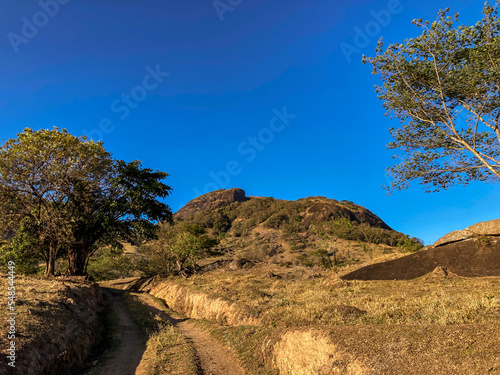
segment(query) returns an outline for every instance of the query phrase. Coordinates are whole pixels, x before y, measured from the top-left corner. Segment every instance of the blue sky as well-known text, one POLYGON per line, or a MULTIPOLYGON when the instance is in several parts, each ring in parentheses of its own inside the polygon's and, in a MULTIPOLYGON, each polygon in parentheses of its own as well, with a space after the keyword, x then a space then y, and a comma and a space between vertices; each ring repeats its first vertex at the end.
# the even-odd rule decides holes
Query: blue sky
POLYGON ((86 135, 103 141, 106 148, 118 159, 143 161, 144 165, 170 173, 167 183, 175 189, 167 201, 174 211, 199 194, 218 188, 241 187, 250 195, 292 199, 318 195, 358 203, 373 211, 393 228, 431 243, 448 232, 480 221, 500 218, 500 185, 477 183, 438 193, 426 194, 418 184, 388 197, 380 186, 389 182, 384 171, 392 162, 393 151, 384 147, 392 140, 387 130, 399 123, 384 116, 384 110, 373 89, 379 78, 371 74, 371 66, 361 64, 361 54, 373 55, 378 37, 383 35, 387 42, 400 42, 419 33, 411 23, 414 18, 435 19, 438 10, 451 5, 452 11, 461 13, 461 22, 471 24, 481 17, 482 3, 477 1, 383 0, 328 1, 324 0, 182 0, 84 0, 18 0, 0 3, 0 139, 12 138, 24 128, 65 128, 75 135, 86 135))

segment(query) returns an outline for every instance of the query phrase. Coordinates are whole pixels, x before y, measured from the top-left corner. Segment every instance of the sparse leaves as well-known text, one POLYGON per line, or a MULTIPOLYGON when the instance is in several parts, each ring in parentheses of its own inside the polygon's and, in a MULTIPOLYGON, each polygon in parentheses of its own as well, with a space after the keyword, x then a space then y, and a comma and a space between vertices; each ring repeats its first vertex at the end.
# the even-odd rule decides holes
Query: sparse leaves
POLYGON ((500 177, 500 132, 498 123, 500 116, 500 22, 496 8, 485 3, 483 19, 473 26, 454 26, 458 20, 458 13, 451 17, 448 9, 439 12, 436 21, 432 22, 416 19, 412 22, 423 31, 419 37, 405 40, 405 44, 391 44, 385 50, 382 38, 376 50, 376 57, 363 57, 363 62, 373 64, 373 73, 380 75, 384 85, 375 87, 379 97, 383 101, 388 115, 401 121, 404 126, 390 131, 395 140, 388 145, 388 149, 400 149, 403 153, 397 156, 401 163, 387 169, 394 181, 386 188, 390 191, 409 187, 410 181, 417 180, 429 190, 445 189, 456 184, 466 185, 471 181, 497 181, 500 177))

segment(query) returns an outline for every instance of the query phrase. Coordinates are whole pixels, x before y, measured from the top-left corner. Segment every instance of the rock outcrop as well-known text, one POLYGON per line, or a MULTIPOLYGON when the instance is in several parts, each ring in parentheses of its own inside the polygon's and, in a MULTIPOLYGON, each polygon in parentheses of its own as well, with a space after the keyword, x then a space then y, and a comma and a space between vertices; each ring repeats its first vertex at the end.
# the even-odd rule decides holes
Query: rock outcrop
POLYGON ((474 237, 485 236, 500 236, 500 218, 495 220, 487 221, 478 223, 471 226, 465 229, 451 232, 442 237, 435 242, 433 246, 442 246, 447 244, 466 240, 470 239, 474 237))
POLYGON ((407 280, 423 276, 432 272, 439 275, 440 270, 445 270, 444 277, 454 274, 459 276, 468 277, 500 276, 500 219, 475 224, 463 230, 451 232, 435 242, 434 246, 429 246, 418 252, 395 260, 374 264, 361 268, 342 277, 346 280, 360 279, 365 280, 407 280))
POLYGON ((184 218, 198 211, 201 211, 215 209, 223 207, 235 202, 243 202, 250 199, 246 197, 245 191, 239 188, 226 189, 228 190, 223 189, 217 190, 203 195, 194 199, 189 202, 177 212, 175 214, 176 217, 184 218))

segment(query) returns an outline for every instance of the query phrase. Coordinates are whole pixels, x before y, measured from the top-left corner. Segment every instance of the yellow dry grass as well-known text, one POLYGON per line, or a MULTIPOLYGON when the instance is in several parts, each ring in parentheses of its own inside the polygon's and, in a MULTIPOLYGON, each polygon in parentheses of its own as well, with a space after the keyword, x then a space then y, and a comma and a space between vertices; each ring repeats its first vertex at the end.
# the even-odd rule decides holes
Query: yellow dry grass
POLYGON ((335 272, 327 271, 314 272, 307 269, 296 268, 291 271, 284 269, 273 269, 274 273, 283 277, 279 279, 265 277, 269 266, 248 271, 225 272, 217 271, 179 281, 192 290, 205 293, 210 297, 222 299, 230 303, 236 303, 260 318, 265 324, 292 327, 332 325, 379 324, 427 324, 444 325, 498 321, 500 317, 500 278, 485 278, 469 279, 457 277, 435 281, 428 281, 421 279, 406 281, 342 281, 335 272))
POLYGON ((500 373, 500 358, 495 348, 500 345, 500 278, 425 277, 407 281, 342 281, 336 272, 298 267, 288 268, 263 265, 248 270, 234 271, 219 270, 174 281, 187 287, 186 293, 205 294, 212 299, 218 298, 237 305, 261 319, 261 326, 225 327, 207 322, 203 323, 212 333, 232 346, 239 354, 249 374, 274 374, 276 370, 284 374, 395 374, 461 374, 500 373))

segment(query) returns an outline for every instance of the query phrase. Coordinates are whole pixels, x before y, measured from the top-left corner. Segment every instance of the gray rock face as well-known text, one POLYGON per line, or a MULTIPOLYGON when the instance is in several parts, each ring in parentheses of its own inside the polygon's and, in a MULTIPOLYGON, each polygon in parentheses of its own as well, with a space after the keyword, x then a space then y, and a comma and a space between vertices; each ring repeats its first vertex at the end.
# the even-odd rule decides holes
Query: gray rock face
POLYGON ((449 233, 437 240, 434 244, 434 246, 441 246, 446 244, 460 241, 472 238, 473 234, 467 229, 463 229, 465 230, 460 230, 454 231, 449 233))
POLYGON ((480 236, 484 235, 489 236, 500 236, 500 218, 495 220, 487 221, 478 223, 471 226, 465 229, 451 232, 442 237, 435 242, 433 246, 440 246, 451 243, 465 240, 470 239, 476 236, 480 236))
POLYGON ((478 223, 473 225, 468 228, 466 228, 470 231, 475 235, 487 235, 496 236, 500 235, 500 219, 496 219, 496 220, 487 221, 478 223))

